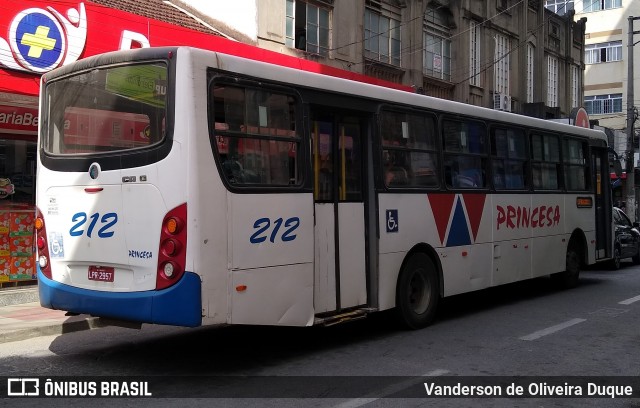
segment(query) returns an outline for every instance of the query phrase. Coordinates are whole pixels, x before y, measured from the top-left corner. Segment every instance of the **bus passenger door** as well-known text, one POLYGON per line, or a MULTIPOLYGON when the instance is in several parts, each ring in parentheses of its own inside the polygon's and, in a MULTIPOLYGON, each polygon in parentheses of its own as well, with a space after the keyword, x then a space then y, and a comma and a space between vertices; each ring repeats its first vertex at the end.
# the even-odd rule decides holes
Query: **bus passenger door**
POLYGON ((611 258, 613 254, 612 197, 608 159, 608 149, 592 146, 591 151, 592 158, 593 178, 592 182, 595 189, 595 206, 596 228, 596 260, 611 258))
POLYGON ((328 314, 367 304, 366 285, 366 256, 364 189, 365 179, 363 174, 364 162, 364 144, 366 132, 366 122, 362 117, 345 115, 325 110, 311 109, 312 167, 314 178, 315 227, 314 307, 316 315, 328 314))

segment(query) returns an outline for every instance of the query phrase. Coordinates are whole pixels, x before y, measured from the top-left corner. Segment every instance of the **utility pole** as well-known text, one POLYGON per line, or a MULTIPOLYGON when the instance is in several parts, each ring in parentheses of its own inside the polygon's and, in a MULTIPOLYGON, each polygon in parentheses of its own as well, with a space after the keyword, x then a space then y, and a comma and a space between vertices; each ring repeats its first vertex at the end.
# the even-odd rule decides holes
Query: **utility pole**
POLYGON ((639 34, 640 31, 634 31, 633 21, 640 19, 640 17, 628 16, 628 22, 629 26, 628 33, 628 54, 627 95, 627 121, 626 125, 627 135, 627 149, 626 172, 626 212, 632 222, 636 221, 636 209, 634 171, 635 166, 634 159, 635 151, 633 143, 634 135, 635 112, 634 107, 634 54, 633 49, 634 45, 634 34, 639 34))

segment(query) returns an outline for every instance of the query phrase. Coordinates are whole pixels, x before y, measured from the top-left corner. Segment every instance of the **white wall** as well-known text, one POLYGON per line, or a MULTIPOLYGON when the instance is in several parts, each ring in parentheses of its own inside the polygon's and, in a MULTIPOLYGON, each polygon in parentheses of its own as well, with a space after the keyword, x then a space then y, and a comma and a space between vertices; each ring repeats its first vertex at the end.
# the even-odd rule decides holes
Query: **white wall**
POLYGON ((257 41, 257 9, 256 0, 182 0, 182 2, 197 11, 207 16, 224 24, 238 32, 242 33, 254 41, 257 41))

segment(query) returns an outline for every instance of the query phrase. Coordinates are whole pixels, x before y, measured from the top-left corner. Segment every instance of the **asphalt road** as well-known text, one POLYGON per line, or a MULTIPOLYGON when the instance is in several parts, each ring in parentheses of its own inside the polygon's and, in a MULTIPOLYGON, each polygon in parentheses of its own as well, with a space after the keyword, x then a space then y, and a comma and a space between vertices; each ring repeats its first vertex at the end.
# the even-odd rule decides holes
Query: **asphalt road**
MULTIPOLYGON (((109 380, 146 381, 152 397, 117 399, 95 398, 38 398, 38 406, 156 406, 329 407, 503 406, 542 407, 586 406, 640 407, 640 268, 627 264, 619 271, 591 270, 583 272, 580 287, 565 291, 555 290, 547 279, 539 279, 445 299, 441 305, 436 323, 424 330, 404 331, 394 323, 392 314, 384 313, 357 322, 325 328, 232 327, 188 329, 146 325, 140 330, 111 327, 3 344, 0 350, 0 373, 12 378, 35 376, 45 379, 100 383, 109 380), (426 394, 444 386, 457 384, 475 392, 497 390, 503 394, 497 398, 471 397, 435 398, 426 394), (599 398, 574 396, 578 387, 586 396, 589 382, 599 398), (522 387, 523 399, 507 395, 510 387, 522 387), (555 398, 558 392, 573 393, 571 398, 555 398), (629 388, 634 394, 632 398, 623 398, 629 388)), ((0 406, 34 406, 34 399, 23 397, 0 400, 0 406)))

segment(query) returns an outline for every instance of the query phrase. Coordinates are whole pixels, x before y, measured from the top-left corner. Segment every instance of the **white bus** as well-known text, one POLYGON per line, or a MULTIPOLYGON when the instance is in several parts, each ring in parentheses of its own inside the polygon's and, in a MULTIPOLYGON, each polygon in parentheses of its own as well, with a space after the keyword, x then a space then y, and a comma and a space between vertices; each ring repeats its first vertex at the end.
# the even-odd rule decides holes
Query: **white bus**
POLYGON ((122 51, 89 58, 45 74, 42 79, 37 182, 37 236, 39 295, 44 307, 132 322, 188 326, 234 324, 303 326, 338 323, 395 307, 402 322, 414 329, 431 323, 440 298, 546 275, 566 286, 576 286, 581 267, 612 256, 611 200, 607 140, 600 132, 187 47, 122 51))

